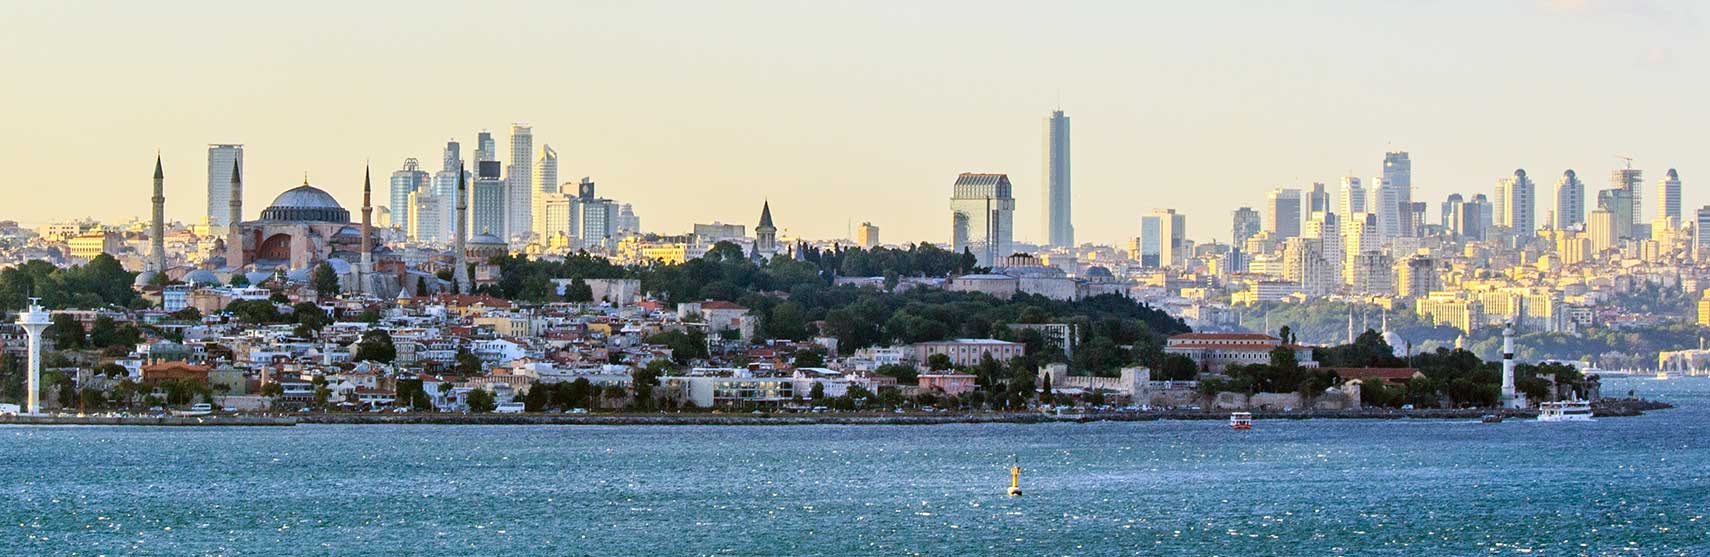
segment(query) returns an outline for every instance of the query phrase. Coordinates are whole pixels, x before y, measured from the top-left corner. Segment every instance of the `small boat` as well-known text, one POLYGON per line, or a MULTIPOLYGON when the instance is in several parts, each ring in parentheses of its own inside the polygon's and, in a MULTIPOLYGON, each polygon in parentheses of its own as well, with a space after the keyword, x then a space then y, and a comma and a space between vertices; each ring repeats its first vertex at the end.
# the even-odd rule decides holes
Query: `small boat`
POLYGON ((1655 375, 1655 379, 1660 380, 1665 380, 1669 379, 1669 375, 1667 371, 1663 371, 1659 370, 1655 375))
POLYGON ((1503 417, 1499 415, 1495 414, 1487 414, 1482 417, 1481 420, 1482 423, 1500 423, 1503 421, 1503 417))
POLYGON ((188 410, 175 410, 171 412, 174 416, 189 417, 209 416, 212 412, 212 405, 205 403, 193 404, 188 410))
POLYGON ((1539 422, 1587 421, 1593 421, 1593 413, 1589 402, 1576 400, 1568 401, 1546 402, 1540 404, 1540 412, 1537 418, 1539 422))
POLYGON ((1230 427, 1234 430, 1248 430, 1252 429, 1252 414, 1249 412, 1235 412, 1230 415, 1230 427))

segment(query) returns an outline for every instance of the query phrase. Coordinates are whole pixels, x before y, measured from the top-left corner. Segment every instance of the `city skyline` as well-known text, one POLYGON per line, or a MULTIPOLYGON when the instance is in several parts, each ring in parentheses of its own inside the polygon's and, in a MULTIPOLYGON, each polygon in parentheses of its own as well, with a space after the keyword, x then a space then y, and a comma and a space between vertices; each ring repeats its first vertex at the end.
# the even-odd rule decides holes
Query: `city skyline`
MULTIPOLYGON (((132 14, 156 27, 144 36, 121 16, 80 26, 79 7, 8 6, 8 42, 53 50, 50 55, 6 61, 20 81, 57 80, 73 91, 98 89, 62 68, 73 64, 104 80, 146 70, 197 79, 157 80, 153 89, 75 103, 23 89, 0 90, 0 100, 34 109, 12 121, 24 131, 0 142, 25 184, 68 183, 90 194, 70 208, 48 187, 25 188, 16 201, 28 224, 86 216, 112 221, 146 217, 148 183, 137 179, 158 146, 166 160, 169 219, 198 223, 205 207, 202 156, 209 144, 245 144, 248 203, 255 206, 300 183, 304 173, 348 206, 359 198, 361 162, 397 169, 406 158, 428 159, 446 140, 523 121, 562 154, 562 176, 593 176, 649 217, 651 231, 683 231, 694 222, 750 220, 753 203, 769 199, 791 209, 779 228, 792 235, 827 239, 847 235, 848 222, 874 222, 896 241, 951 241, 942 223, 942 184, 961 172, 1002 172, 1015 180, 1017 242, 1044 243, 1042 161, 1036 121, 1060 97, 1062 110, 1079 117, 1074 218, 1077 241, 1118 245, 1138 233, 1140 217, 1153 208, 1171 207, 1203 223, 1221 220, 1235 207, 1260 205, 1267 191, 1378 173, 1382 152, 1409 151, 1417 158, 1412 199, 1435 203, 1452 193, 1491 193, 1490 184, 1518 167, 1551 178, 1572 167, 1585 177, 1603 175, 1620 164, 1615 154, 1636 155, 1649 189, 1668 167, 1686 174, 1682 205, 1688 214, 1708 199, 1691 188, 1699 146, 1691 131, 1702 118, 1690 92, 1701 89, 1697 7, 1586 2, 1433 9, 1350 4, 1334 20, 1277 7, 1244 7, 1336 38, 1308 38, 1258 25, 1263 16, 1200 29, 1212 35, 1198 39, 1154 21, 1157 33, 1112 34, 1099 20, 1151 10, 1188 22, 1213 21, 1231 10, 1215 6, 1104 6, 1048 16, 1097 30, 1030 55, 1019 46, 923 47, 935 25, 961 15, 951 4, 846 13, 835 7, 725 6, 707 17, 764 13, 720 32, 711 51, 677 49, 712 31, 691 28, 697 7, 639 31, 630 16, 659 14, 660 5, 590 7, 574 26, 616 25, 617 30, 584 34, 592 49, 540 43, 524 30, 451 30, 465 47, 505 52, 532 47, 583 84, 572 97, 365 86, 438 72, 432 43, 405 54, 344 31, 361 28, 382 37, 411 37, 407 23, 383 21, 378 8, 354 6, 347 22, 329 23, 322 13, 285 14, 278 28, 321 36, 326 43, 269 66, 269 74, 232 62, 261 55, 281 31, 263 28, 247 35, 196 23, 204 17, 171 5, 132 14), (848 19, 796 54, 770 54, 759 43, 795 37, 795 31, 764 26, 791 18, 813 20, 848 19), (1546 98, 1470 95, 1446 84, 1465 83, 1527 92, 1562 75, 1586 75, 1586 85, 1546 98), (1132 58, 1142 78, 1114 78, 1078 62, 1052 67, 1045 53, 1077 61, 1101 47, 1132 58), (698 98, 649 85, 695 86, 721 72, 731 89, 698 98), (857 34, 895 33, 898 43, 873 52, 850 52, 857 34), (1178 43, 1202 48, 1198 62, 1186 65, 1150 52, 1178 43), (857 83, 804 61, 815 56, 859 70, 873 83, 857 83), (1465 140, 1516 129, 1540 140, 1497 146, 1465 140), (1646 82, 1650 102, 1608 110, 1632 82, 1646 82), (1432 26, 1453 21, 1477 39, 1461 45, 1434 34, 1432 26), (101 150, 53 129, 101 129, 101 150), (990 90, 1013 72, 1036 72, 1051 79, 990 90), (1409 22, 1375 38, 1364 23, 1399 16, 1409 22), (843 189, 868 193, 836 204, 822 203, 822 192, 843 189), (1584 38, 1539 51, 1528 43, 1563 34, 1584 38), (685 191, 720 190, 718 199, 688 201, 685 191), (223 53, 195 50, 210 39, 230 43, 223 53), (1347 52, 1334 46, 1358 39, 1370 52, 1347 52), (874 97, 866 102, 824 102, 830 95, 874 97), (583 49, 625 53, 610 60, 583 55, 583 49), (780 66, 794 78, 786 83, 769 76, 780 66), (1311 81, 1284 79, 1288 70, 1306 72, 1311 81), (1274 94, 1254 97, 1234 93, 1257 87, 1274 94), (76 42, 87 33, 107 33, 107 39, 76 42), (55 170, 73 164, 88 169, 71 175, 55 170), (1218 165, 1236 152, 1245 164, 1218 165), (124 53, 102 46, 130 40, 124 53), (170 125, 150 115, 179 114, 170 125)), ((1043 7, 1002 5, 979 17, 1001 22, 1039 16, 1043 7)), ((499 56, 484 71, 504 73, 529 56, 499 56)), ((1192 239, 1228 241, 1225 226, 1204 226, 1192 239)), ((456 15, 407 17, 409 22, 442 27, 456 15)))

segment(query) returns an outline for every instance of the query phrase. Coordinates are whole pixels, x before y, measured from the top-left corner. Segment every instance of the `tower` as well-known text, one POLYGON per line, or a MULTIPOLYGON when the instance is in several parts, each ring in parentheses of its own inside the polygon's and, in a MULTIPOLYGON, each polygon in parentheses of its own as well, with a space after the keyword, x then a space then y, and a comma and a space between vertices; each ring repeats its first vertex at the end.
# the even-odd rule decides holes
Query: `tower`
POLYGON ((532 156, 534 151, 532 128, 524 123, 513 123, 510 132, 510 158, 505 173, 504 230, 494 230, 495 234, 505 239, 525 238, 533 232, 533 206, 536 199, 532 156))
POLYGON ((1514 332, 1511 324, 1503 328, 1503 351, 1501 401, 1504 407, 1518 407, 1524 405, 1524 401, 1517 397, 1514 374, 1515 368, 1513 336, 1514 332))
POLYGON ((455 293, 464 294, 468 292, 469 282, 466 247, 468 223, 467 180, 460 161, 457 171, 456 210, 454 237, 454 256, 455 266, 453 274, 453 288, 455 293))
POLYGON ((157 152, 157 159, 153 177, 153 185, 151 235, 151 254, 148 272, 165 273, 166 263, 164 244, 164 177, 161 159, 157 152))
POLYGON ((1567 169, 1557 183, 1555 191, 1555 219, 1554 228, 1559 229, 1566 229, 1585 222, 1585 202, 1586 196, 1585 187, 1573 169, 1567 169))
POLYGON ((230 185, 230 198, 228 204, 228 212, 229 224, 227 228, 226 251, 226 266, 236 272, 242 268, 245 263, 243 258, 244 246, 239 224, 242 222, 242 187, 241 168, 235 159, 231 170, 230 185))
POLYGON ((39 298, 31 298, 29 308, 20 314, 17 323, 26 331, 28 338, 28 363, 25 412, 32 415, 40 413, 40 375, 42 364, 41 344, 44 331, 51 323, 50 314, 39 305, 39 298))
POLYGON ((208 148, 207 210, 205 215, 206 223, 214 235, 223 234, 226 227, 234 225, 230 218, 229 209, 231 199, 235 196, 229 187, 232 183, 231 169, 241 168, 244 157, 244 146, 240 144, 211 144, 208 148))
POLYGON ((1071 187, 1070 120, 1061 109, 1051 112, 1044 122, 1045 132, 1044 166, 1046 174, 1044 182, 1045 188, 1045 205, 1046 239, 1050 246, 1072 248, 1075 244, 1071 205, 1071 187))
POLYGON ((372 213, 370 169, 365 164, 365 174, 364 178, 361 232, 359 263, 357 271, 358 287, 358 292, 363 295, 373 295, 371 287, 373 267, 372 254, 372 234, 371 217, 372 213))
POLYGON ((776 228, 773 223, 768 202, 763 202, 763 207, 759 223, 755 228, 756 235, 754 252, 757 257, 770 257, 776 253, 776 228))

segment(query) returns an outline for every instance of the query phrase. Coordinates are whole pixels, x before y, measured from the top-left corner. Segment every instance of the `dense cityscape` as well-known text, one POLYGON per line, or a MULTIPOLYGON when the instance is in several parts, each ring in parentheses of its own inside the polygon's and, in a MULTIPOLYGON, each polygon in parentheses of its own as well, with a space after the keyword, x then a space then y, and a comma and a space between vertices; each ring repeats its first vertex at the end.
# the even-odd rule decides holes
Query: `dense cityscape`
POLYGON ((236 411, 485 412, 715 410, 819 412, 846 410, 970 411, 1160 409, 1358 409, 1364 407, 1527 407, 1540 401, 1596 395, 1601 368, 1641 368, 1696 373, 1710 357, 1698 338, 1710 319, 1701 231, 1710 229, 1710 206, 1683 221, 1679 173, 1664 171, 1647 206, 1645 175, 1625 157, 1588 210, 1586 185, 1570 169, 1543 195, 1524 169, 1496 180, 1491 193, 1457 192, 1438 204, 1413 199, 1411 154, 1385 152, 1375 177, 1273 189, 1259 206, 1232 209, 1230 243, 1189 240, 1188 215, 1163 207, 1138 217, 1138 235, 1119 246, 1075 241, 1069 118, 1060 108, 1043 117, 1042 246, 1016 242, 1014 216, 1028 198, 1004 173, 966 172, 950 179, 948 241, 884 244, 879 226, 864 221, 848 239, 780 236, 778 222, 812 216, 779 212, 761 199, 752 224, 715 221, 665 233, 644 231, 635 204, 600 196, 593 178, 560 179, 557 153, 525 124, 511 125, 506 162, 491 131, 478 132, 472 161, 457 140, 447 141, 436 173, 410 157, 378 185, 364 168, 359 218, 307 177, 247 219, 243 144, 208 145, 206 215, 198 224, 165 223, 167 163, 158 156, 152 173, 152 218, 122 223, 71 220, 36 229, 4 226, 0 300, 8 309, 53 312, 42 349, 49 378, 28 381, 22 363, 34 360, 22 326, 6 332, 5 397, 28 408, 166 409, 195 403, 236 411), (1518 375, 1497 362, 1518 353, 1518 375))

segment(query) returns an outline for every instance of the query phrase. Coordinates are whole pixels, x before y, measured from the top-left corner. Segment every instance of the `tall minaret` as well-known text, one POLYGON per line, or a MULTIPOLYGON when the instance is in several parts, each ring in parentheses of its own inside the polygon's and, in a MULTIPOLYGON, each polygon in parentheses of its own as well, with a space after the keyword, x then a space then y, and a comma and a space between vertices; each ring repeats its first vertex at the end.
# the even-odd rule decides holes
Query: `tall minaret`
POLYGON ((358 268, 358 292, 364 295, 373 295, 370 285, 373 270, 372 251, 373 247, 371 237, 372 233, 371 220, 372 209, 371 202, 371 184, 369 167, 365 166, 362 213, 362 224, 360 250, 360 256, 358 268))
POLYGON ((164 246, 164 175, 160 156, 157 152, 157 161, 153 179, 153 184, 151 238, 151 256, 148 270, 157 273, 164 273, 166 269, 166 260, 164 246))
POLYGON ((1510 407, 1518 405, 1514 374, 1515 369, 1513 335, 1514 331, 1510 324, 1503 329, 1503 349, 1501 400, 1503 406, 1510 407))
POLYGON ((226 249, 226 266, 235 272, 240 272, 245 263, 243 258, 244 248, 240 224, 242 220, 242 186, 241 169, 238 159, 234 159, 230 183, 229 224, 227 228, 226 249))
POLYGON ((467 225, 467 191, 466 174, 460 161, 457 168, 458 176, 458 183, 456 193, 456 219, 454 235, 454 256, 455 266, 453 276, 455 293, 462 294, 468 293, 470 284, 468 273, 466 251, 467 225))

